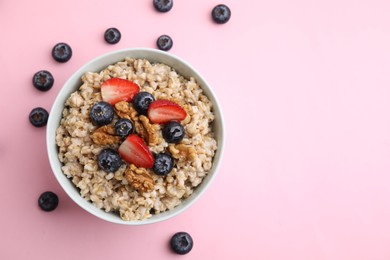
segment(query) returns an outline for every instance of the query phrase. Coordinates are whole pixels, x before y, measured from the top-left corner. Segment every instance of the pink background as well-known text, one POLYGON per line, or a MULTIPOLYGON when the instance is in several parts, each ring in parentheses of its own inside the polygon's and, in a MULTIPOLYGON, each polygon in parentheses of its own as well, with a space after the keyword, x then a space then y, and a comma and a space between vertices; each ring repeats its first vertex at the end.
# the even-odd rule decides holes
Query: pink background
POLYGON ((333 260, 390 260, 390 76, 390 1, 384 0, 277 0, 273 1, 225 0, 232 10, 232 19, 226 25, 215 25, 210 18, 210 10, 221 1, 205 0, 175 0, 174 9, 163 15, 154 11, 150 0, 71 0, 63 1, 41 0, 30 1, 2 0, 0 4, 1 39, 0 44, 1 99, 0 162, 2 169, 0 188, 2 207, 0 218, 0 259, 208 259, 333 260), (131 227, 107 223, 85 212, 66 196, 52 174, 46 154, 45 130, 32 127, 27 119, 32 107, 41 106, 50 109, 56 95, 67 78, 84 63, 106 52, 131 47, 155 47, 155 39, 162 34, 170 34, 175 42, 171 52, 190 62, 205 76, 218 96, 225 116, 227 135, 224 159, 217 177, 203 197, 187 211, 171 220, 149 226, 131 227), (194 249, 187 256, 177 256, 169 251, 168 240, 176 231, 187 231, 194 237, 194 249), (55 86, 48 92, 38 92, 31 84, 32 74, 41 69, 51 70, 55 78, 55 86), (60 40, 69 43, 75 53, 69 63, 57 64, 50 56, 51 47, 60 40), (60 205, 54 212, 46 213, 37 208, 37 199, 40 193, 50 189, 59 195, 60 205), (122 39, 118 45, 107 45, 103 39, 104 30, 113 26, 121 29, 122 39))

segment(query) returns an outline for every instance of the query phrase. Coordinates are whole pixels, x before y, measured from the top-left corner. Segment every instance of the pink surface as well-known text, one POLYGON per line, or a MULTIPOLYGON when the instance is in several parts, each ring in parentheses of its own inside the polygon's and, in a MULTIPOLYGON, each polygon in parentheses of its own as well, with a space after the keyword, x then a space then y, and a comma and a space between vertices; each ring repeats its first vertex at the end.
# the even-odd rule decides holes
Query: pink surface
POLYGON ((328 0, 224 1, 232 10, 232 19, 226 25, 215 25, 210 18, 210 10, 220 1, 200 0, 176 1, 172 11, 163 15, 154 11, 150 0, 37 1, 3 0, 0 4, 0 21, 2 37, 0 44, 0 69, 2 76, 0 147, 2 213, 0 217, 0 259, 242 259, 303 260, 390 259, 390 101, 390 2, 386 0, 328 0), (168 221, 148 226, 130 227, 107 223, 85 212, 66 196, 52 174, 46 154, 45 129, 36 129, 29 124, 28 115, 32 107, 41 106, 50 109, 56 95, 67 78, 84 63, 97 56, 110 51, 130 47, 155 47, 155 39, 162 34, 170 34, 175 42, 171 52, 190 62, 205 76, 218 96, 225 115, 227 139, 224 159, 217 177, 203 197, 186 212, 168 221), (195 244, 191 254, 178 257, 169 251, 168 240, 173 233, 184 230, 192 234, 195 244), (41 69, 49 69, 55 77, 55 86, 44 94, 34 89, 31 83, 32 74, 41 69), (75 54, 67 64, 57 64, 50 56, 51 47, 60 40, 69 43, 75 54), (59 195, 60 203, 56 211, 49 213, 42 212, 37 205, 38 194, 50 189, 59 195), (114 25, 122 31, 122 39, 118 45, 107 45, 102 38, 104 30, 114 25))

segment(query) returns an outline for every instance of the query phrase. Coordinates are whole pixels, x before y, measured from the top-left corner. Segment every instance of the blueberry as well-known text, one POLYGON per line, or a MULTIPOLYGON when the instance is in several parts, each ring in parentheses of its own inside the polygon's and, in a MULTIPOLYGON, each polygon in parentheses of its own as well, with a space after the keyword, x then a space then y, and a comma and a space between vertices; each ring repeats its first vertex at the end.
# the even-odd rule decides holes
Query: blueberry
POLYGON ((119 42, 121 38, 121 34, 119 30, 116 28, 110 28, 105 31, 104 36, 105 41, 110 44, 115 44, 119 42))
POLYGON ((67 62, 72 56, 72 50, 70 46, 68 44, 64 43, 58 43, 53 47, 52 51, 52 55, 55 60, 62 63, 67 62))
POLYGON ((171 239, 170 242, 171 249, 176 253, 182 255, 189 253, 192 250, 193 246, 193 240, 191 236, 186 232, 179 232, 175 234, 174 234, 171 239))
POLYGON ((125 137, 132 133, 134 128, 132 123, 131 120, 124 118, 120 118, 115 124, 115 131, 116 135, 123 137, 125 137))
POLYGON ((32 125, 33 125, 36 127, 42 127, 46 125, 48 120, 49 114, 44 108, 40 107, 33 108, 29 115, 29 119, 32 125))
POLYGON ((174 162, 174 161, 171 155, 167 153, 160 153, 154 155, 154 160, 153 171, 158 175, 166 175, 170 173, 173 168, 174 162))
POLYGON ((48 211, 46 212, 52 211, 57 208, 59 201, 58 196, 54 193, 50 191, 45 191, 47 192, 42 193, 39 198, 38 200, 38 204, 40 208, 44 211, 48 211))
POLYGON ((219 4, 212 9, 212 18, 216 23, 221 24, 228 22, 231 16, 231 12, 228 6, 227 6, 223 4, 219 4))
POLYGON ((147 92, 139 92, 133 99, 133 104, 135 109, 139 114, 146 115, 150 104, 154 101, 155 101, 155 99, 152 94, 151 94, 147 92))
POLYGON ((161 50, 165 51, 169 51, 172 47, 173 46, 173 42, 171 37, 167 35, 161 35, 157 40, 157 47, 161 50))
POLYGON ((167 12, 171 10, 173 6, 173 0, 153 0, 153 4, 156 10, 160 12, 167 12))
POLYGON ((90 117, 94 125, 101 126, 109 124, 113 120, 114 116, 114 110, 112 106, 108 103, 104 101, 100 101, 100 102, 95 103, 92 107, 90 111, 90 117))
POLYGON ((163 128, 162 133, 165 140, 169 143, 178 143, 183 139, 185 134, 184 127, 179 123, 175 121, 174 121, 167 123, 163 128))
POLYGON ((32 82, 35 88, 36 88, 41 91, 47 91, 52 88, 52 87, 54 83, 54 79, 52 75, 49 71, 43 70, 36 72, 33 77, 32 82))
POLYGON ((100 168, 101 169, 106 172, 115 172, 119 169, 122 164, 122 160, 118 152, 110 148, 106 148, 101 151, 98 156, 98 164, 100 168))

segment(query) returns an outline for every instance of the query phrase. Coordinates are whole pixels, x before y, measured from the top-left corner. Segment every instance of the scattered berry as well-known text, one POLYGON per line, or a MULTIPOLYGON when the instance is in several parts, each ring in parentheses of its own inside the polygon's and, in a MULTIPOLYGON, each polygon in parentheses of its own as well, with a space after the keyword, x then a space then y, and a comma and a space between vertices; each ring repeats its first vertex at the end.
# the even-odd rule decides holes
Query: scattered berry
POLYGON ((52 75, 49 71, 43 70, 42 70, 35 73, 32 80, 34 87, 41 91, 47 91, 52 88, 52 87, 54 83, 54 79, 52 75))
POLYGON ((186 114, 185 110, 176 103, 168 100, 160 99, 162 100, 157 100, 151 103, 148 110, 148 116, 151 122, 154 123, 162 124, 167 123, 174 120, 179 121, 181 121, 186 118, 187 114, 186 114))
POLYGON ((121 144, 118 150, 120 155, 126 162, 131 163, 138 167, 148 168, 152 168, 154 163, 154 158, 148 147, 145 143, 142 138, 134 134, 128 136, 126 140, 121 144))
POLYGON ((169 51, 172 47, 173 46, 173 42, 171 37, 167 35, 161 35, 157 40, 157 47, 161 50, 165 51, 169 51))
POLYGON ((231 16, 231 11, 229 7, 223 4, 219 4, 212 9, 212 18, 215 22, 219 24, 223 24, 228 22, 231 16))
POLYGON ((72 56, 72 50, 70 46, 68 44, 64 43, 58 43, 53 47, 52 51, 52 55, 55 60, 62 63, 67 62, 72 56))
POLYGON ((171 10, 173 6, 173 0, 153 0, 153 4, 156 10, 160 12, 167 12, 171 10))
POLYGON ((182 255, 189 253, 192 250, 193 246, 193 240, 191 236, 186 232, 179 232, 175 234, 174 234, 171 239, 170 242, 171 249, 176 253, 182 255))
POLYGON ((33 125, 36 127, 42 127, 46 125, 48 120, 49 114, 45 109, 41 107, 33 108, 29 115, 29 119, 32 125, 33 125))
POLYGON ((124 101, 130 102, 133 98, 139 91, 139 86, 135 83, 131 81, 119 78, 112 78, 103 82, 101 89, 102 99, 112 105, 116 104, 117 102, 124 101))
POLYGON ((115 172, 119 169, 122 164, 122 160, 118 152, 110 148, 106 148, 101 151, 98 156, 98 164, 100 168, 101 169, 106 172, 110 173, 114 173, 115 172))
POLYGON ((58 196, 54 193, 50 191, 45 191, 47 192, 42 193, 39 198, 38 200, 38 204, 41 209, 48 212, 51 211, 52 211, 57 208, 59 201, 58 196))
POLYGON ((110 28, 105 31, 104 36, 105 41, 110 44, 115 44, 119 42, 121 38, 121 34, 119 30, 116 28, 110 28))
POLYGON ((115 134, 121 137, 126 137, 130 134, 132 134, 134 127, 133 128, 133 124, 130 119, 124 118, 120 118, 115 124, 115 134))
POLYGON ((109 103, 102 101, 95 103, 92 107, 90 111, 90 117, 94 125, 101 126, 105 125, 110 124, 114 117, 114 113, 115 113, 113 108, 109 103))
POLYGON ((178 143, 183 139, 185 134, 184 127, 179 123, 175 121, 172 121, 165 125, 162 131, 163 136, 167 143, 178 143))
POLYGON ((173 168, 174 162, 174 161, 171 155, 167 153, 158 153, 160 154, 155 154, 154 159, 153 171, 158 175, 166 175, 170 173, 173 168))
POLYGON ((147 92, 140 92, 134 97, 133 102, 133 104, 135 109, 139 114, 146 115, 150 104, 155 101, 155 99, 152 94, 151 94, 147 92))

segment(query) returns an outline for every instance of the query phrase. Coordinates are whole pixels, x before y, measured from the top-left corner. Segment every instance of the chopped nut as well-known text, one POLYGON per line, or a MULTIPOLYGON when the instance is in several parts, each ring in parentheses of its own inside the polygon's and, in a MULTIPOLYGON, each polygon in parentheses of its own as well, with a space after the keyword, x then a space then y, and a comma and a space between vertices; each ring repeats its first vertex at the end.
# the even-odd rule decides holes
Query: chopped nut
POLYGON ((161 141, 156 132, 156 128, 150 123, 148 118, 146 116, 142 115, 139 118, 147 134, 146 140, 150 146, 154 146, 160 143, 161 141))
POLYGON ((134 165, 132 164, 126 169, 125 174, 125 176, 131 186, 135 189, 141 192, 149 192, 153 190, 154 188, 154 182, 152 177, 148 171, 144 168, 138 168, 134 165))
POLYGON ((95 144, 106 145, 111 145, 119 142, 120 141, 120 137, 119 136, 115 136, 115 131, 114 127, 107 125, 105 125, 95 130, 90 136, 92 140, 95 144))
POLYGON ((140 119, 138 119, 134 121, 135 132, 142 138, 145 140, 147 140, 148 137, 148 133, 143 125, 139 120, 140 119))
POLYGON ((120 118, 125 118, 130 119, 134 121, 137 121, 138 119, 138 114, 136 110, 127 102, 126 101, 122 101, 115 104, 115 110, 117 114, 120 118))
POLYGON ((173 158, 178 159, 194 160, 194 159, 196 156, 196 150, 191 146, 183 144, 173 144, 169 145, 169 150, 173 157, 173 158))

